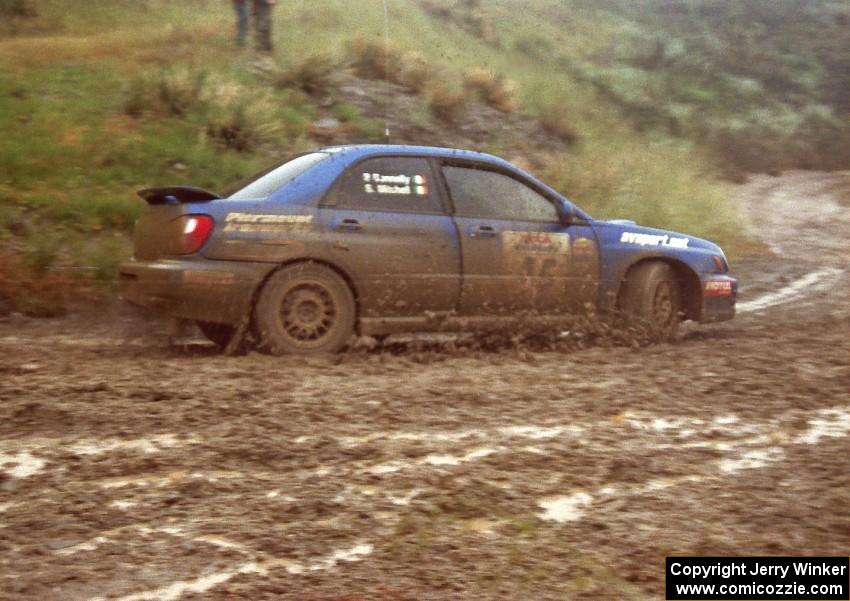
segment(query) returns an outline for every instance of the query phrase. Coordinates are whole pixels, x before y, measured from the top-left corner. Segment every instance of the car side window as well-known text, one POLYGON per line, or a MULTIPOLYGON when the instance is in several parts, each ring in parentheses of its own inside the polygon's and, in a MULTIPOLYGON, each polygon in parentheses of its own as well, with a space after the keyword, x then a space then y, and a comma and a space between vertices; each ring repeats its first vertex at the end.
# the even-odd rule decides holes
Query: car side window
POLYGON ((443 171, 455 208, 456 215, 465 217, 547 222, 558 222, 559 218, 556 208, 548 199, 525 184, 509 176, 496 172, 473 168, 450 166, 444 166, 443 171))
POLYGON ((439 213, 443 212, 438 193, 434 185, 434 180, 430 165, 426 159, 413 157, 378 157, 360 162, 346 172, 335 196, 335 206, 342 209, 420 213, 439 213))

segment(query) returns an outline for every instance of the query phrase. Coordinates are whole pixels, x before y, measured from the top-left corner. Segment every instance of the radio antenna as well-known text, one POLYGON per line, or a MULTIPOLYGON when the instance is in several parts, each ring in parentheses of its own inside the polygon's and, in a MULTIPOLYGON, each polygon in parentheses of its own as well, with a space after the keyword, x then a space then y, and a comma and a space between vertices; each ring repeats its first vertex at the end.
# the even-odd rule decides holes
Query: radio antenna
POLYGON ((389 75, 390 49, 389 26, 389 18, 387 0, 383 0, 384 18, 384 24, 385 80, 386 87, 385 112, 385 129, 384 134, 386 139, 386 143, 390 144, 390 129, 389 124, 390 102, 391 92, 389 75))

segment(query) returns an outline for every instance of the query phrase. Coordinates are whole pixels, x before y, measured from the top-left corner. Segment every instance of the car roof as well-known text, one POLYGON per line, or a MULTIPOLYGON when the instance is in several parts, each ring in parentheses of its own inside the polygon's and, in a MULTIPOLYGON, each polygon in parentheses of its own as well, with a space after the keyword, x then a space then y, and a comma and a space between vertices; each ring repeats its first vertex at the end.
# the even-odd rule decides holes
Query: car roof
POLYGON ((345 157, 347 162, 374 155, 385 155, 389 154, 402 155, 423 155, 446 158, 457 158, 485 162, 516 170, 515 166, 500 157, 486 153, 468 150, 439 147, 412 145, 375 144, 360 144, 353 145, 330 146, 316 149, 316 152, 329 152, 345 157))

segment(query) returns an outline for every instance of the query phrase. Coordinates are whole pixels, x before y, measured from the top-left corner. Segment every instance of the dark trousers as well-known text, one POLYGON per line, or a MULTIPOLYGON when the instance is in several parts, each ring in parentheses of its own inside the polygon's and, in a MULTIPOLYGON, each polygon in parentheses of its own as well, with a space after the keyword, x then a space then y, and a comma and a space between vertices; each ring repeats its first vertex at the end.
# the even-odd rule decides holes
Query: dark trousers
POLYGON ((236 41, 237 45, 244 46, 248 34, 249 22, 252 17, 255 31, 255 41, 257 50, 271 52, 273 48, 271 37, 272 30, 271 15, 272 6, 265 0, 234 0, 234 7, 236 11, 237 22, 236 41))

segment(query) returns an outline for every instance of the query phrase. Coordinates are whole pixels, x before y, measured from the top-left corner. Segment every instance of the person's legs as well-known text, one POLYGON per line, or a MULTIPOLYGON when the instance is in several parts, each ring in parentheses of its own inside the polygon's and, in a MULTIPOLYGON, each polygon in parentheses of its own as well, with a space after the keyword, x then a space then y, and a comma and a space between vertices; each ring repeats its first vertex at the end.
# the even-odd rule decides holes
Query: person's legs
POLYGON ((273 49, 272 42, 272 27, 271 16, 272 6, 265 0, 253 0, 254 8, 254 22, 256 37, 256 42, 257 50, 270 53, 273 49))
POLYGON ((236 42, 237 46, 242 47, 244 46, 248 31, 249 19, 249 6, 247 0, 233 0, 234 7, 236 12, 236 42))

